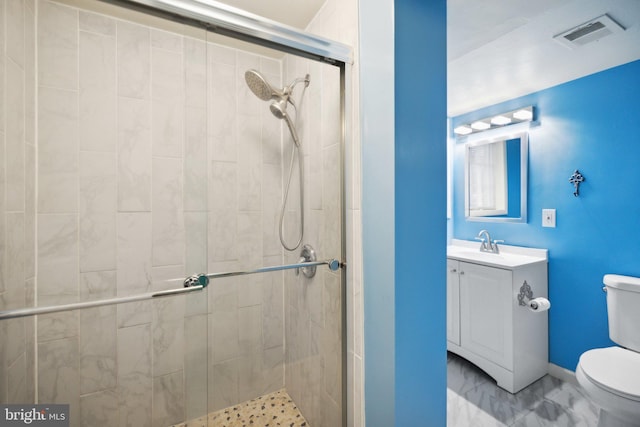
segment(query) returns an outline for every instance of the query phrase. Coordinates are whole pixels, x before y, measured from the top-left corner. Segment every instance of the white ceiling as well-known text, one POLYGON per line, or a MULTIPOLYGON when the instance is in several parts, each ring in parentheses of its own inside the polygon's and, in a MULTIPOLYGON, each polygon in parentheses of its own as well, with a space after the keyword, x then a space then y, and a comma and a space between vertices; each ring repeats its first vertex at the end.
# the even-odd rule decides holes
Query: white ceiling
MULTIPOLYGON (((447 0, 448 78, 448 116, 457 115, 544 89, 622 64, 640 59, 640 0, 447 0), (596 42, 571 50, 554 41, 553 36, 606 13, 627 30, 622 33, 611 35, 596 42)), ((245 0, 223 0, 228 4, 297 28, 305 28, 323 4, 325 0, 271 0, 267 1, 245 0)))
POLYGON ((640 58, 640 0, 628 0, 448 0, 448 115, 453 116, 530 93, 635 60, 640 58), (553 40, 553 36, 584 23, 606 13, 627 30, 622 33, 610 35, 596 42, 572 50, 553 40))

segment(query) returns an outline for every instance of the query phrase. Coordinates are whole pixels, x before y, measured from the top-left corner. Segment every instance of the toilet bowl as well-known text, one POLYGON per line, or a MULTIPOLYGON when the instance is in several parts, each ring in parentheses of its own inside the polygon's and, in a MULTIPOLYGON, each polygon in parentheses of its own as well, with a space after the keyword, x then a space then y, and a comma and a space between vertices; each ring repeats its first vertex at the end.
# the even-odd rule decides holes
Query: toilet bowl
POLYGON ((599 427, 640 427, 640 326, 640 278, 635 277, 607 274, 603 280, 607 297, 607 307, 610 339, 621 346, 616 346, 589 350, 581 355, 576 370, 576 378, 588 397, 601 408, 598 424, 599 427))
POLYGON ((609 347, 590 350, 582 354, 576 370, 576 378, 589 398, 601 408, 598 427, 640 427, 640 353, 618 347, 609 347))

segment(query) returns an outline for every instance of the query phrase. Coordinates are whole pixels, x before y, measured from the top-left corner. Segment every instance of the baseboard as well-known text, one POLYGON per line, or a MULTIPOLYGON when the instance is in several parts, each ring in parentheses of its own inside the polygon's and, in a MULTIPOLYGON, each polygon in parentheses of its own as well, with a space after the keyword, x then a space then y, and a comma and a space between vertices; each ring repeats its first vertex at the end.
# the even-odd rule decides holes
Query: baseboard
POLYGON ((548 374, 563 381, 568 382, 575 385, 578 385, 578 383, 574 372, 570 370, 561 367, 552 363, 549 363, 548 368, 548 374))

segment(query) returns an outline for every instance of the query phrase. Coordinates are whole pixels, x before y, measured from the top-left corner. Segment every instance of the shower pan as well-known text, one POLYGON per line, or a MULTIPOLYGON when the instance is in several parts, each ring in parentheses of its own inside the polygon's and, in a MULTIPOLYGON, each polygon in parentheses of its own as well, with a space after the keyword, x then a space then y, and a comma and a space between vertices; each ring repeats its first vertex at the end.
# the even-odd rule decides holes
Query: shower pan
POLYGON ((347 425, 345 192, 343 176, 348 107, 344 94, 351 62, 349 48, 213 2, 136 0, 126 2, 17 0, 4 8, 6 22, 1 83, 7 109, 2 118, 4 150, 0 191, 0 408, 29 411, 60 405, 72 426, 148 426, 221 425, 232 410, 235 417, 279 417, 279 422, 303 420, 311 427, 347 425), (273 415, 262 410, 262 402, 274 399, 295 411, 273 415), (258 100, 270 102, 268 112, 258 100))

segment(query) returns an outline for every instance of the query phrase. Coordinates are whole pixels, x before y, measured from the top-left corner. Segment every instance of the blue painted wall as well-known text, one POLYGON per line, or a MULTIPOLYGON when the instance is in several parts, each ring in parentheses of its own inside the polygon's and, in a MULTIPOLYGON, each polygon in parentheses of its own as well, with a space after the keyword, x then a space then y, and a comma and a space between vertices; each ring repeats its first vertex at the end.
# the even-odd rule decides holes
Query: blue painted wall
MULTIPOLYGON (((402 427, 427 426, 442 427, 446 425, 446 229, 446 0, 395 0, 395 426, 402 427)), ((381 425, 370 419, 367 402, 367 425, 381 425)))
POLYGON ((453 238, 472 239, 481 228, 486 228, 494 239, 504 239, 506 244, 544 248, 549 249, 549 295, 552 305, 549 315, 550 362, 570 370, 575 370, 579 355, 587 349, 612 345, 609 341, 605 294, 601 291, 603 274, 611 273, 640 276, 640 141, 638 125, 640 121, 640 60, 452 119, 452 126, 532 104, 537 108, 540 125, 529 129, 528 223, 524 224, 502 224, 467 222, 464 217, 464 144, 456 144, 454 150, 454 211, 453 238), (542 228, 542 208, 555 208, 557 212, 557 228, 542 228), (587 179, 580 187, 580 197, 574 197, 569 178, 577 168, 587 179))

